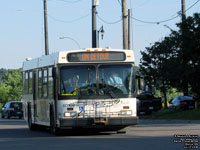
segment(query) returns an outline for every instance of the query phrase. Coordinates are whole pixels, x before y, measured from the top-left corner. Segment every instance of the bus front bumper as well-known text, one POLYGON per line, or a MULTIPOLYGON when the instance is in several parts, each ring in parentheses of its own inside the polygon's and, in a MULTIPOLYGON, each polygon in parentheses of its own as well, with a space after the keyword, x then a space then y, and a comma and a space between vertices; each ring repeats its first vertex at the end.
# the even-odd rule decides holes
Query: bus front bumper
POLYGON ((65 119, 60 119, 60 128, 75 127, 82 127, 80 128, 89 127, 102 127, 124 126, 134 125, 138 124, 138 117, 117 117, 113 118, 81 118, 65 119))

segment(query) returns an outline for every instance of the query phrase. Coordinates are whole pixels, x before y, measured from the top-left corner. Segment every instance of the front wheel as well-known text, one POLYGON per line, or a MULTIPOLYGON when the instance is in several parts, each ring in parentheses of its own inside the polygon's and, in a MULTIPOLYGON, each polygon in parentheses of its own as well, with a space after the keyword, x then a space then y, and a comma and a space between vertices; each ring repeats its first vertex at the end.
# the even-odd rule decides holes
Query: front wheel
POLYGON ((10 117, 9 112, 7 112, 5 117, 6 119, 10 119, 10 117))
POLYGON ((4 119, 4 117, 3 112, 1 118, 4 119))
POLYGON ((59 130, 56 126, 54 114, 53 106, 51 104, 50 109, 50 131, 52 134, 59 135, 59 130))

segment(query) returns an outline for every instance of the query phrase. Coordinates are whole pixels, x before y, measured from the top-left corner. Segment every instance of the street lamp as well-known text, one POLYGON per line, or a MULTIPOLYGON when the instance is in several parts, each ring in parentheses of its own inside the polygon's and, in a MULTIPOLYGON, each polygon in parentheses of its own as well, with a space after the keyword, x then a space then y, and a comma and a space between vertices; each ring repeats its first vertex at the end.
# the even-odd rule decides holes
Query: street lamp
POLYGON ((75 42, 79 49, 81 49, 79 44, 75 39, 68 37, 61 37, 58 39, 69 39, 75 42))
POLYGON ((97 37, 98 35, 98 49, 99 47, 99 33, 101 33, 101 37, 103 41, 104 34, 105 32, 103 28, 103 24, 100 29, 97 31, 98 33, 97 37))
POLYGON ((168 28, 171 32, 175 31, 169 27, 169 26, 165 24, 164 27, 168 28))

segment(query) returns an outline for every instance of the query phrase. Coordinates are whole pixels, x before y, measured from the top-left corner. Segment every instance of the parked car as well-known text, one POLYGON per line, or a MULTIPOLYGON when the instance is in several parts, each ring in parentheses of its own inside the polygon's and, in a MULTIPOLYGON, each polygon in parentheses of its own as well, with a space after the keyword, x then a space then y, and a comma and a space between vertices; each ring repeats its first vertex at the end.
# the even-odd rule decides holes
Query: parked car
POLYGON ((162 100, 161 98, 157 98, 150 92, 142 92, 141 94, 137 96, 137 106, 138 114, 141 114, 139 113, 144 112, 146 114, 150 114, 154 111, 157 111, 161 109, 162 107, 162 100))
POLYGON ((178 96, 176 97, 170 101, 169 108, 178 109, 194 109, 195 107, 195 99, 194 101, 193 97, 189 96, 178 96))
POLYGON ((16 101, 10 101, 8 102, 3 106, 1 111, 2 117, 2 118, 6 118, 9 119, 11 117, 19 117, 21 119, 23 117, 22 102, 16 101))

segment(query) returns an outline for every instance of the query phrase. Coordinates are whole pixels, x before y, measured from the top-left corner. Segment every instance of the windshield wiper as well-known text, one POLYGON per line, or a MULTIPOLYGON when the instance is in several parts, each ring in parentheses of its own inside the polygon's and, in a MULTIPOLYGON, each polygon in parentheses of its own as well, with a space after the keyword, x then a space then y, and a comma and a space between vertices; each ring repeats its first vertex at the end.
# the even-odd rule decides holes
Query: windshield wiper
POLYGON ((106 93, 112 98, 116 100, 114 100, 117 105, 120 101, 120 100, 117 96, 113 91, 109 89, 106 93))

